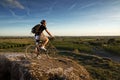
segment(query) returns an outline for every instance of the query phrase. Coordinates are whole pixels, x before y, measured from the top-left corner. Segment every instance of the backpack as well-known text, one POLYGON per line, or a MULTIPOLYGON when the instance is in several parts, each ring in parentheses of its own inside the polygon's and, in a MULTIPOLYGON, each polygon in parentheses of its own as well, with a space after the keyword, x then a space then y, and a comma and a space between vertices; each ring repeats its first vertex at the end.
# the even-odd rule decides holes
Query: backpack
POLYGON ((34 34, 38 32, 39 32, 40 24, 38 24, 34 26, 31 30, 32 33, 34 34))

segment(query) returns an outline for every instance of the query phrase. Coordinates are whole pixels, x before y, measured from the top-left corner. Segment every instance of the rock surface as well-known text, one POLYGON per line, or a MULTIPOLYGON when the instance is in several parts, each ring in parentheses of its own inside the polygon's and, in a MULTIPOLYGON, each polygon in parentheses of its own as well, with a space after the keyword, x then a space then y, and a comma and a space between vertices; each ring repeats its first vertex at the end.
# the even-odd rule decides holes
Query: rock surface
POLYGON ((0 55, 0 63, 1 61, 0 65, 1 69, 0 67, 0 80, 90 80, 90 78, 89 74, 84 67, 80 65, 74 61, 73 60, 61 57, 53 58, 48 58, 47 56, 43 55, 38 59, 34 60, 29 60, 25 59, 24 55, 23 54, 19 55, 10 55, 8 53, 6 57, 6 54, 3 58, 3 54, 1 57, 0 55), (6 75, 7 74, 11 76, 6 76, 9 78, 4 79, 4 78, 6 75), (6 67, 8 68, 5 68, 6 67), (5 74, 2 74, 3 73, 5 74))

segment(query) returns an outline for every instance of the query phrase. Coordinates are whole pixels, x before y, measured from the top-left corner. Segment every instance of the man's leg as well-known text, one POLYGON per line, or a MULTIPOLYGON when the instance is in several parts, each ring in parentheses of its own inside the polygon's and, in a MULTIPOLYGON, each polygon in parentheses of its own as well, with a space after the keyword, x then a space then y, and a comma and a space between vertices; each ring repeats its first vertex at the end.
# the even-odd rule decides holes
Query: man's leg
POLYGON ((42 49, 46 50, 45 47, 47 44, 49 40, 48 37, 47 37, 42 33, 40 37, 40 38, 43 42, 43 43, 41 47, 42 49))
POLYGON ((39 45, 40 37, 41 36, 37 35, 35 37, 36 45, 35 52, 38 56, 38 49, 39 45))
POLYGON ((45 40, 42 46, 44 46, 44 48, 47 44, 49 40, 48 37, 43 38, 45 39, 45 40))

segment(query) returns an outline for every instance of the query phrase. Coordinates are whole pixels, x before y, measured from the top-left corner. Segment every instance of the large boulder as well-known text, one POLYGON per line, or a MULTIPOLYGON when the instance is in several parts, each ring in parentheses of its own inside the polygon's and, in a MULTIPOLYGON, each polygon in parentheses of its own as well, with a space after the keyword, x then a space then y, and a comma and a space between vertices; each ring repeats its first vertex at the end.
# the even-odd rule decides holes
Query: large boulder
POLYGON ((86 69, 82 66, 80 65, 76 62, 70 59, 64 57, 52 58, 48 58, 48 57, 44 55, 40 55, 42 56, 38 59, 34 60, 27 60, 23 57, 25 56, 17 56, 11 57, 7 57, 7 61, 11 64, 7 66, 4 67, 6 67, 10 66, 9 67, 8 71, 11 71, 9 72, 10 76, 10 79, 8 80, 90 80, 90 78, 89 74, 86 69))

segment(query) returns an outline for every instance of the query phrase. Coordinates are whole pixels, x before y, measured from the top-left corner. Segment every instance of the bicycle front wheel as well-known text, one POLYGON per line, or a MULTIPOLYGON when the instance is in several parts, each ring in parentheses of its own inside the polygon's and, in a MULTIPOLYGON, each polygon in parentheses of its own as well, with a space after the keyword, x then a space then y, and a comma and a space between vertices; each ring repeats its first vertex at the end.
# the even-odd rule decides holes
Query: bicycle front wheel
POLYGON ((25 54, 26 58, 31 59, 35 59, 37 57, 38 53, 36 52, 36 48, 37 49, 35 45, 29 45, 26 49, 26 50, 25 54))
POLYGON ((57 54, 58 52, 56 48, 52 46, 48 46, 50 47, 47 47, 47 54, 51 57, 55 57, 53 58, 57 57, 57 54))

